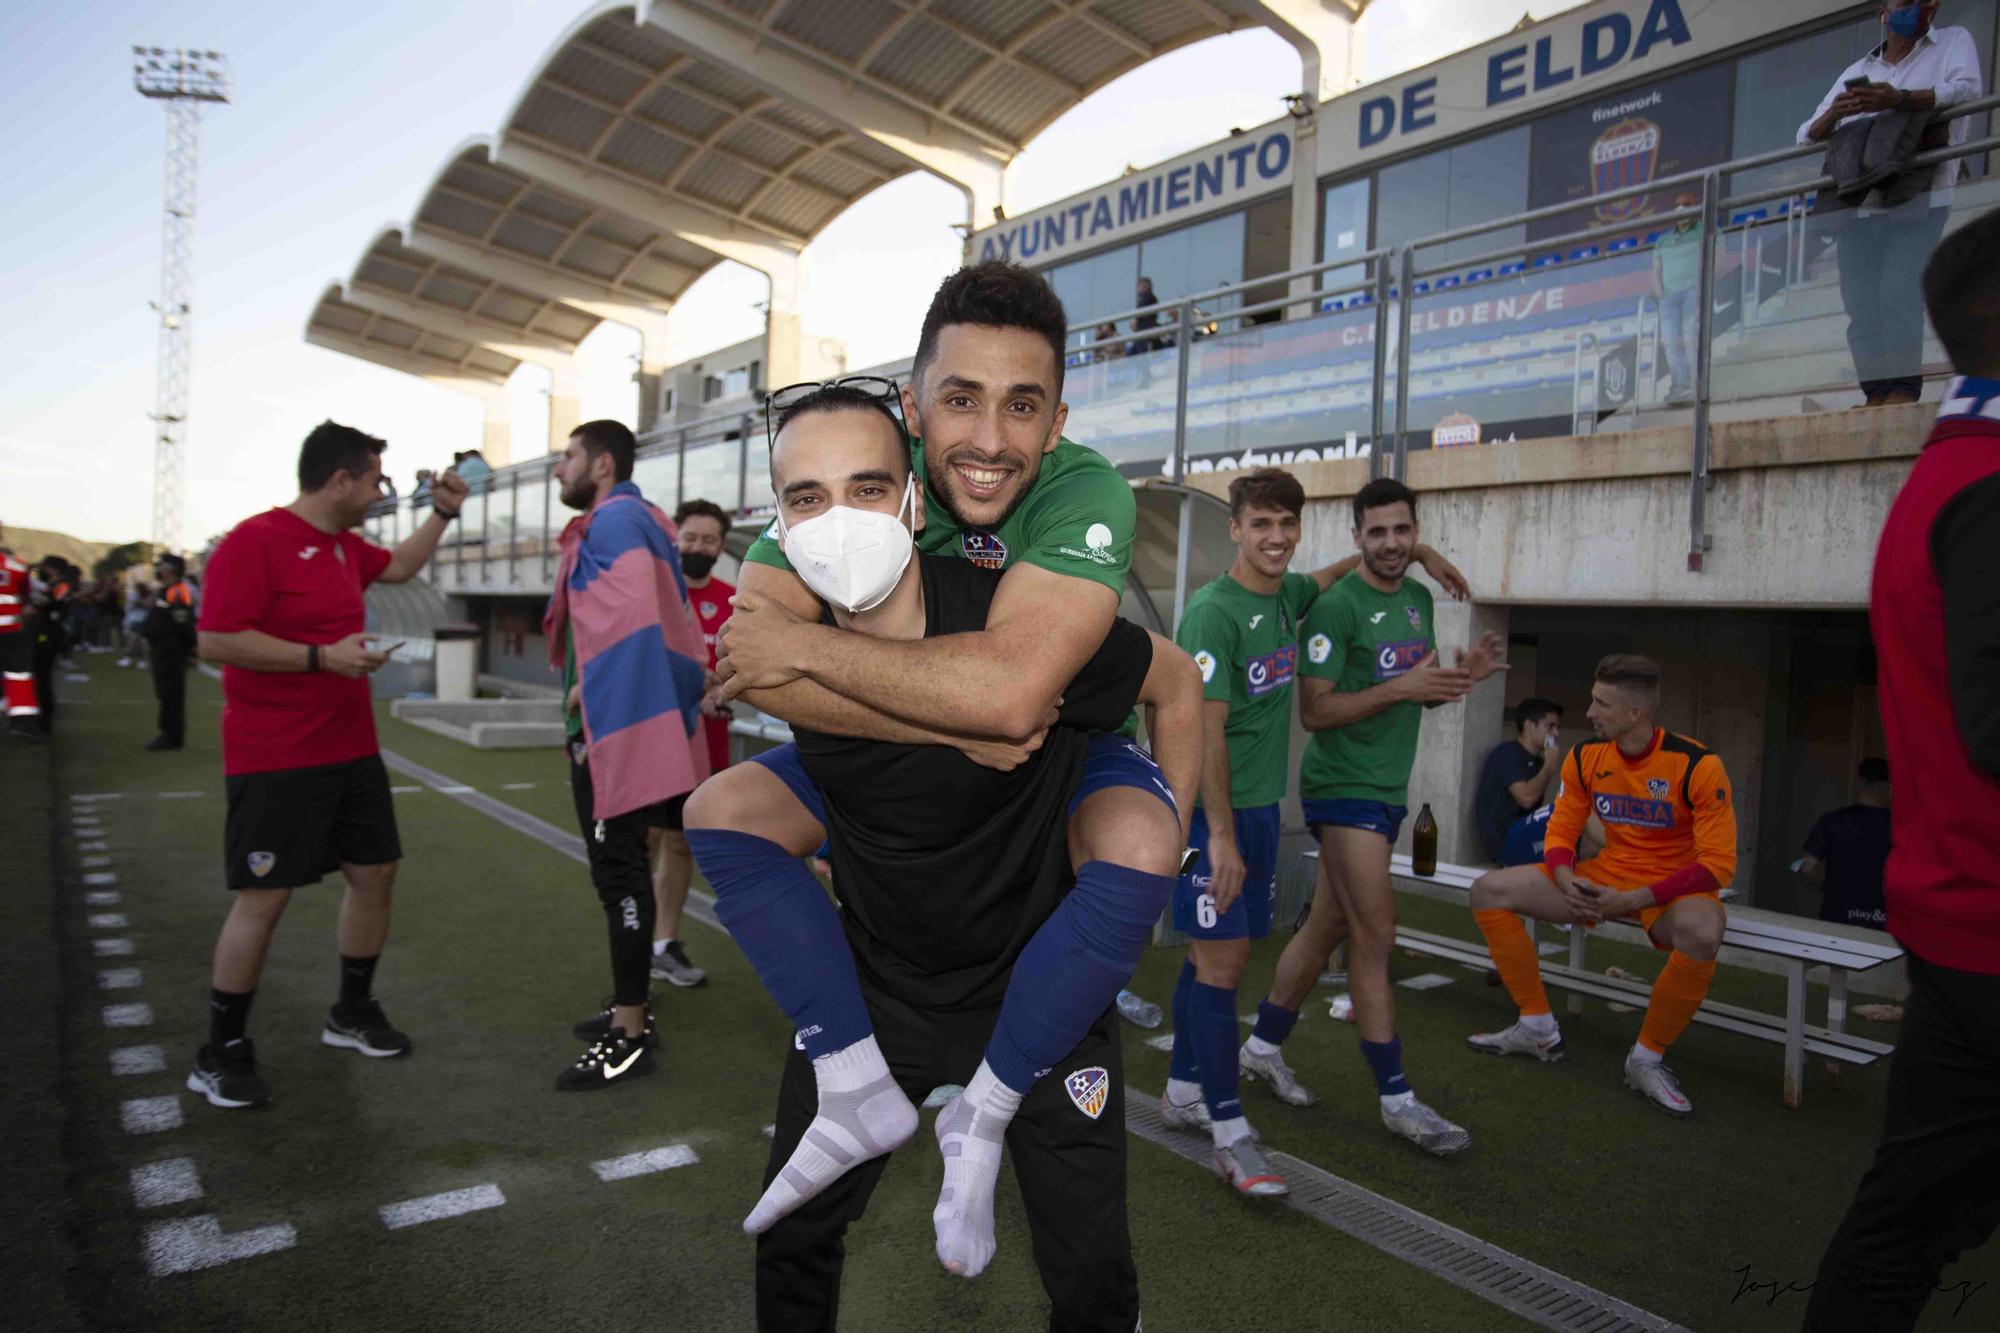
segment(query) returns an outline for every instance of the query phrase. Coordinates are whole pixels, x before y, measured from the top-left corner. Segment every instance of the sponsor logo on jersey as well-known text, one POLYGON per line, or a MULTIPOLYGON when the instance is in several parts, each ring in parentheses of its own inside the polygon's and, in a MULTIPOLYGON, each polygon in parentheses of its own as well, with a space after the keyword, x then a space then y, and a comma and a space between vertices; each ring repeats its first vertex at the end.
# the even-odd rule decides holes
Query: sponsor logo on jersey
POLYGON ((967 529, 961 534, 961 549, 963 557, 984 568, 999 569, 1005 566, 1008 556, 1008 548, 996 535, 982 531, 967 529))
POLYGON ((1248 623, 1248 628, 1255 630, 1261 622, 1264 617, 1264 613, 1259 613, 1252 617, 1248 623))
POLYGON ((1593 799, 1597 815, 1605 824, 1619 824, 1645 828, 1670 829, 1676 825, 1673 808, 1669 801, 1649 799, 1631 795, 1600 793, 1593 799))
POLYGON ((1084 535, 1084 550, 1066 546, 1057 548, 1058 554, 1107 566, 1117 562, 1112 550, 1114 535, 1108 525, 1098 522, 1090 525, 1084 535))
POLYGON ((1113 542, 1113 534, 1108 525, 1101 523, 1093 523, 1087 530, 1085 536, 1085 546, 1094 551, 1108 551, 1113 542))
POLYGON ((1291 685, 1294 681, 1296 662, 1296 644, 1286 644, 1273 652, 1251 658, 1246 667, 1246 691, 1249 698, 1255 699, 1272 691, 1291 685))
POLYGON ((1422 616, 1420 609, 1414 606, 1406 605, 1403 610, 1412 629, 1419 632, 1423 629, 1422 616))
POLYGON ((1377 644, 1377 653, 1374 665, 1373 679, 1380 681, 1398 677, 1414 667, 1428 653, 1428 643, 1422 639, 1377 644))
POLYGON ((305 547, 298 553, 298 557, 302 560, 307 560, 313 557, 320 548, 316 546, 309 545, 305 547))
POLYGON ((261 879, 268 875, 275 865, 275 855, 267 851, 254 851, 248 854, 247 862, 252 874, 261 879))
POLYGON ((1660 778, 1647 779, 1647 788, 1650 796, 1658 800, 1665 800, 1670 794, 1670 785, 1667 780, 1660 778))
POLYGON ((1380 624, 1382 620, 1386 617, 1386 611, 1379 611, 1370 615, 1370 624, 1380 624))
POLYGON ((1212 682, 1216 666, 1216 658, 1205 649, 1197 651, 1194 655, 1194 659, 1201 672, 1204 684, 1212 682))
POLYGON ((1110 1087, 1108 1072, 1104 1067, 1093 1066, 1075 1070, 1064 1079, 1065 1091, 1078 1109, 1092 1120, 1099 1119, 1107 1104, 1110 1087))
POLYGON ((1321 632, 1312 636, 1308 643, 1308 655, 1311 662, 1316 665, 1324 665, 1331 655, 1331 641, 1328 635, 1321 632))

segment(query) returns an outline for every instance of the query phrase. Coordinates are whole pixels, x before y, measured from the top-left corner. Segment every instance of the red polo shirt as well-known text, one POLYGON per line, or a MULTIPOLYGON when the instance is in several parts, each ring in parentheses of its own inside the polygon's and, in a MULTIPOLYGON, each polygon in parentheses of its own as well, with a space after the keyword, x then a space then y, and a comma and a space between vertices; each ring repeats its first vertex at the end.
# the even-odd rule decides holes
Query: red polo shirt
MULTIPOLYGON (((717 661, 717 638, 719 630, 734 611, 729 601, 736 593, 735 587, 712 575, 706 585, 700 589, 689 588, 689 599, 697 615, 707 652, 707 666, 713 671, 717 661)), ((709 749, 711 773, 719 772, 729 764, 729 723, 728 719, 704 718, 704 727, 709 749)))
MULTIPOLYGON (((254 630, 294 643, 328 645, 365 629, 364 589, 389 565, 391 553, 351 532, 328 535, 285 508, 275 508, 238 524, 224 539, 206 564, 198 630, 225 633, 254 630)), ((368 678, 349 679, 332 673, 274 673, 224 666, 222 732, 225 772, 230 775, 337 764, 378 752, 368 678)))

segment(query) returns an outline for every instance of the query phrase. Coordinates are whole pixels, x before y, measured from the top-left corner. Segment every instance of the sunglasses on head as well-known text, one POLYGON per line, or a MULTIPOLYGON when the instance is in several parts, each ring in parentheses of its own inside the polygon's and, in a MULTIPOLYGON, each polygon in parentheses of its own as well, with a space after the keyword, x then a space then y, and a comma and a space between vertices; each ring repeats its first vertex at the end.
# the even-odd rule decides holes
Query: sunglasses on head
POLYGON ((786 386, 765 395, 764 406, 768 445, 774 445, 776 424, 790 410, 814 394, 826 389, 838 388, 851 390, 882 403, 901 424, 900 388, 896 381, 887 377, 860 375, 843 377, 821 382, 802 382, 786 386))

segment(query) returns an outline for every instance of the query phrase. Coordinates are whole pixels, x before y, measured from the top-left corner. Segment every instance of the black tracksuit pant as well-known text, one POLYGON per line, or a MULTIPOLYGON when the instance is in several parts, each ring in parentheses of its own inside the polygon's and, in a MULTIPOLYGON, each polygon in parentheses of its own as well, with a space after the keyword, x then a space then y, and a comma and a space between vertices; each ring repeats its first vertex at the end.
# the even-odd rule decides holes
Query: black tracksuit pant
POLYGON ((151 646, 149 657, 158 708, 158 735, 177 745, 183 744, 185 739, 185 715, 187 655, 157 643, 151 646))
POLYGON ((2000 1225, 2000 977, 1945 968, 1908 954, 1911 988, 1891 1069, 1883 1133, 1874 1159, 1820 1264, 1804 1322, 1807 1330, 1908 1330, 1931 1299, 1956 1310, 1963 1301, 1972 1326, 1991 1326, 1998 1296, 1959 1288, 1938 1289, 1942 1270, 1963 1252, 1980 1246, 2000 1225))
MULTIPOLYGON (((1033 1257, 1052 1305, 1048 1327, 1060 1333, 1131 1333, 1139 1318, 1138 1286, 1126 1218, 1126 1132, 1121 1050, 1115 1011, 1107 1010, 1075 1050, 1032 1088, 1006 1133, 1006 1150, 1026 1208, 1033 1257)), ((771 1333, 831 1333, 836 1328, 846 1228, 860 1217, 889 1159, 881 1156, 851 1171, 758 1238, 756 1268, 758 1327, 771 1333)), ((999 1007, 957 1014, 920 1009, 863 985, 882 1053, 902 1090, 918 1105, 938 1085, 968 1083, 981 1062, 999 1007)), ((775 1179, 817 1112, 817 1090, 809 1058, 794 1047, 784 1068, 765 1186, 775 1179)), ((937 1158, 935 1139, 927 1123, 896 1156, 937 1158)))
POLYGON ((613 1002, 621 1006, 643 1005, 648 1002, 656 908, 647 838, 647 808, 642 807, 599 822, 593 813, 594 791, 588 762, 578 758, 583 743, 575 740, 566 747, 574 804, 586 850, 591 880, 606 916, 613 978, 613 1002))

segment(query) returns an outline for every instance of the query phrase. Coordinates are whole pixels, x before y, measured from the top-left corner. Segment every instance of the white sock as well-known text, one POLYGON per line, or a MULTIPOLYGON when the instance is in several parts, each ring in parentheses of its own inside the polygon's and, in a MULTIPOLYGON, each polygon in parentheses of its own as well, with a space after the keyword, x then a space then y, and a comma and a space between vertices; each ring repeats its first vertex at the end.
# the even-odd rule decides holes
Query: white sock
POLYGON ((1195 1081, 1170 1078, 1167 1082, 1165 1091, 1168 1101, 1178 1107, 1186 1107, 1200 1100, 1203 1095, 1199 1082, 1195 1081))
POLYGON ((1275 1055, 1280 1051, 1280 1046, 1252 1034, 1245 1042, 1245 1048, 1253 1055, 1261 1057, 1267 1057, 1275 1055))
POLYGON ((1532 1015, 1520 1015, 1519 1024, 1529 1032, 1539 1036, 1553 1035, 1557 1030, 1557 1023, 1552 1013, 1532 1015))
POLYGON ((1240 1116, 1212 1121, 1212 1134, 1215 1145, 1220 1148, 1225 1148, 1242 1139, 1250 1136, 1253 1132, 1246 1117, 1240 1116))
POLYGON ((915 1109, 894 1080, 872 1034, 868 1038, 812 1061, 818 1092, 818 1110, 789 1159, 742 1224, 746 1234, 760 1234, 853 1167, 898 1148, 914 1134, 919 1120, 915 1109))
POLYGON ((1640 1044, 1635 1042, 1627 1061, 1644 1065, 1657 1065, 1663 1062, 1664 1054, 1654 1052, 1640 1044))
POLYGON ((944 1166, 943 1184, 933 1215, 937 1257, 948 1271, 968 1279, 980 1276, 998 1248, 994 1233, 993 1204, 1005 1130, 1022 1102, 1022 1094, 1001 1083, 983 1060, 964 1092, 938 1113, 935 1130, 944 1166))
POLYGON ((1383 1110, 1393 1113, 1407 1109, 1415 1103, 1416 1099, 1413 1091, 1407 1091, 1400 1094, 1381 1096, 1379 1100, 1383 1110))
POLYGON ((656 957, 664 953, 667 947, 672 941, 665 939, 655 939, 652 943, 652 953, 656 957))

